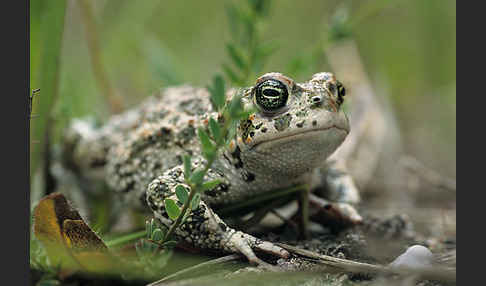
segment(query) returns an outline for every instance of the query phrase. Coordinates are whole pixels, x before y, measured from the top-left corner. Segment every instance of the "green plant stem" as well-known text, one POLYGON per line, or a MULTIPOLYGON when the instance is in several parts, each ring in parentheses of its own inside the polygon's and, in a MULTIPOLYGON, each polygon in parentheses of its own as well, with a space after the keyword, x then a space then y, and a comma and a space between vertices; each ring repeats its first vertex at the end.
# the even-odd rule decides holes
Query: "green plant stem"
POLYGON ((247 200, 241 203, 230 206, 222 209, 217 212, 221 214, 223 214, 222 215, 230 213, 234 211, 242 208, 260 203, 268 200, 280 197, 300 191, 302 191, 305 187, 305 185, 298 185, 293 187, 292 187, 273 192, 247 200))
POLYGON ((31 125, 31 138, 34 140, 30 142, 30 172, 32 176, 39 166, 43 158, 46 143, 46 129, 52 128, 52 121, 51 114, 54 106, 59 96, 59 80, 61 65, 61 55, 65 16, 67 1, 44 1, 43 13, 40 28, 42 43, 39 45, 41 50, 40 57, 40 66, 34 69, 38 72, 41 71, 38 77, 38 81, 32 84, 37 84, 43 94, 41 98, 35 103, 33 107, 39 116, 31 125))
POLYGON ((146 236, 146 230, 141 231, 137 232, 136 232, 121 236, 113 239, 106 242, 105 243, 107 247, 114 247, 137 239, 142 238, 146 236))
MULTIPOLYGON (((195 184, 189 183, 191 190, 188 197, 183 206, 180 214, 175 221, 171 226, 168 231, 163 240, 160 244, 167 242, 178 227, 181 223, 185 215, 188 210, 194 196, 198 192, 202 185, 201 183, 195 184)), ((216 153, 224 144, 222 139, 223 142, 217 142, 215 149, 215 154, 210 158, 208 160, 203 170, 204 175, 202 176, 204 177, 216 158, 216 153)), ((222 138, 226 138, 228 131, 229 120, 226 120, 222 129, 223 134, 222 138)))
POLYGON ((177 272, 172 274, 152 283, 147 285, 148 286, 154 286, 165 285, 164 281, 165 282, 176 277, 180 276, 184 274, 191 273, 197 270, 199 270, 206 267, 212 267, 233 261, 241 259, 243 257, 239 254, 233 254, 229 255, 218 258, 204 262, 188 268, 183 269, 177 272))
MULTIPOLYGON (((169 239, 174 232, 181 223, 181 222, 187 211, 193 198, 197 192, 197 186, 201 186, 199 184, 195 186, 191 184, 190 186, 191 188, 191 192, 190 192, 188 197, 183 206, 180 214, 177 218, 175 222, 172 224, 167 233, 165 237, 161 243, 162 244, 169 240, 169 239)), ((215 157, 214 155, 208 162, 203 171, 205 175, 206 173, 213 162, 215 157)))

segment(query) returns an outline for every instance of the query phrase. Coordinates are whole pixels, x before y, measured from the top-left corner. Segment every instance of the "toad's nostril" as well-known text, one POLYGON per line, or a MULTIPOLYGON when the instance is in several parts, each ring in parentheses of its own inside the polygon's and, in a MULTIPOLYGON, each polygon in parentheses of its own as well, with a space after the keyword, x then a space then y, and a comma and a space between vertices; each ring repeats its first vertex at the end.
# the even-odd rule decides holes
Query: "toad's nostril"
POLYGON ((321 103, 322 99, 322 97, 320 96, 313 96, 311 99, 314 104, 318 104, 321 103))

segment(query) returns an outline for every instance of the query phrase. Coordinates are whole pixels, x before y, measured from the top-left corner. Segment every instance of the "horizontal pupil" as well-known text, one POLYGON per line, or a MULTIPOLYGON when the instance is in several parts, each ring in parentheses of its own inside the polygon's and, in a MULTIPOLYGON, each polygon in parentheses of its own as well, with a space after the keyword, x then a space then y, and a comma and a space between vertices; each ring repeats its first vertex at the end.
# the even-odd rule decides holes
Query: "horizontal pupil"
POLYGON ((273 97, 278 97, 280 94, 280 92, 274 89, 273 89, 268 88, 264 90, 263 93, 264 96, 273 97))
POLYGON ((285 106, 288 96, 288 92, 286 87, 279 81, 270 79, 264 82, 257 86, 255 96, 256 103, 265 111, 274 111, 280 108, 285 106))

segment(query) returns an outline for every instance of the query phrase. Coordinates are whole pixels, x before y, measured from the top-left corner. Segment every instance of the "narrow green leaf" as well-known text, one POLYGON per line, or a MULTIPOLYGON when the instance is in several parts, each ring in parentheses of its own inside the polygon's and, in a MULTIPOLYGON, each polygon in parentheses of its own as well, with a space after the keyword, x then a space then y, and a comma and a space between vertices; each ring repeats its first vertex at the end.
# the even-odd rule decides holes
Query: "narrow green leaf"
POLYGON ((179 208, 176 204, 172 199, 166 199, 164 200, 165 206, 165 208, 170 219, 175 220, 179 216, 181 212, 179 208))
POLYGON ((193 198, 191 202, 191 208, 193 211, 198 209, 197 208, 199 207, 200 199, 200 195, 198 192, 193 198))
POLYGON ((232 68, 225 64, 222 64, 223 71, 224 71, 227 77, 231 80, 232 84, 238 86, 242 86, 242 79, 240 79, 232 69, 232 68))
POLYGON ((152 232, 154 230, 157 228, 158 228, 158 226, 157 222, 153 217, 150 222, 151 232, 150 231, 149 236, 152 232))
POLYGON ((162 231, 160 230, 162 229, 155 229, 152 233, 151 238, 152 240, 157 242, 162 240, 164 237, 164 235, 162 231))
POLYGON ((205 173, 203 170, 196 170, 189 179, 193 184, 197 185, 202 183, 205 173))
POLYGON ((210 155, 215 152, 215 147, 213 143, 211 141, 208 134, 207 133, 203 128, 199 127, 198 130, 198 135, 200 139, 201 142, 202 152, 205 157, 205 158, 209 158, 210 155))
POLYGON ((243 110, 243 106, 241 102, 241 96, 234 96, 231 100, 229 104, 228 109, 229 114, 232 119, 236 119, 240 116, 238 116, 243 110))
POLYGON ((213 137, 215 141, 219 143, 223 140, 222 135, 221 129, 218 123, 212 118, 210 118, 209 123, 209 127, 211 131, 213 137))
POLYGON ((213 145, 208 134, 207 133, 202 127, 199 127, 198 130, 198 135, 202 144, 203 150, 205 149, 209 149, 208 150, 213 148, 213 145))
POLYGON ((164 243, 163 242, 163 246, 167 248, 172 248, 176 246, 177 245, 177 241, 168 241, 164 243))
POLYGON ((237 122, 234 122, 229 128, 227 135, 226 145, 227 144, 229 144, 231 140, 233 140, 235 138, 236 134, 237 127, 235 123, 237 122))
POLYGON ((177 185, 176 188, 175 192, 177 197, 179 201, 183 204, 186 202, 188 197, 188 193, 185 187, 181 185, 177 185))
POLYGON ((217 179, 210 181, 204 183, 201 188, 201 191, 211 190, 212 189, 219 185, 221 182, 221 180, 217 179))
POLYGON ((210 97, 211 103, 212 103, 215 110, 222 110, 220 109, 224 106, 225 100, 225 83, 223 77, 219 74, 213 77, 213 84, 212 86, 208 86, 207 88, 211 95, 210 97))
POLYGON ((146 221, 146 231, 147 237, 151 237, 150 236, 153 230, 151 226, 152 226, 151 221, 146 221))
POLYGON ((239 49, 234 45, 230 43, 229 42, 226 46, 227 51, 235 65, 236 66, 241 70, 245 70, 247 66, 247 64, 242 51, 239 49))
POLYGON ((156 228, 162 232, 164 239, 166 235, 168 230, 165 226, 161 226, 160 228, 156 228))
POLYGON ((184 172, 184 178, 187 180, 191 175, 191 157, 187 155, 185 155, 183 156, 184 172))

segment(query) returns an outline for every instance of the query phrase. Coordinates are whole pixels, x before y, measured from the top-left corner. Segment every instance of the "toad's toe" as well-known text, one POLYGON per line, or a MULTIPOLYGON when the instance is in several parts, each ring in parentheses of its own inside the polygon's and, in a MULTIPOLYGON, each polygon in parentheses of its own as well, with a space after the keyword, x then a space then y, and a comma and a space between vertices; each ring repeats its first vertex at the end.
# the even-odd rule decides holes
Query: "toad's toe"
POLYGON ((267 253, 283 258, 288 258, 290 255, 290 253, 284 249, 278 246, 277 246, 270 242, 266 241, 257 241, 254 247, 255 248, 267 253))

